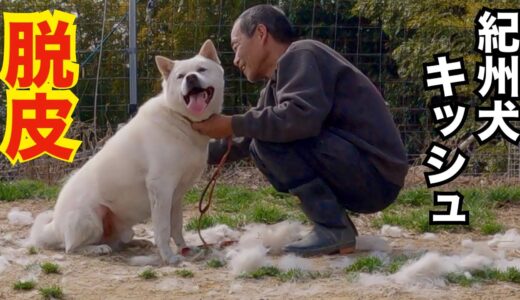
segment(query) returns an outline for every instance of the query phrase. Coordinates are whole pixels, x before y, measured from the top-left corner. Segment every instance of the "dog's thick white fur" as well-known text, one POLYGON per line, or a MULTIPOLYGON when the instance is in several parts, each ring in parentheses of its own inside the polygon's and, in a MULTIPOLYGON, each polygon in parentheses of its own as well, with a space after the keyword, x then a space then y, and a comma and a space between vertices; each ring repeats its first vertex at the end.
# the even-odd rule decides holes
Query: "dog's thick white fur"
POLYGON ((199 54, 190 59, 173 61, 160 56, 156 56, 156 63, 163 77, 163 92, 141 106, 136 116, 107 142, 105 146, 67 181, 60 193, 54 211, 43 212, 35 220, 27 244, 48 248, 65 249, 66 252, 107 253, 131 241, 134 233, 131 227, 152 217, 155 243, 164 263, 177 264, 181 258, 173 252, 170 246, 171 236, 179 249, 186 246, 182 233, 182 198, 199 177, 206 165, 209 138, 191 129, 190 121, 206 120, 212 114, 220 112, 223 104, 224 74, 213 43, 208 39, 201 48, 199 54))

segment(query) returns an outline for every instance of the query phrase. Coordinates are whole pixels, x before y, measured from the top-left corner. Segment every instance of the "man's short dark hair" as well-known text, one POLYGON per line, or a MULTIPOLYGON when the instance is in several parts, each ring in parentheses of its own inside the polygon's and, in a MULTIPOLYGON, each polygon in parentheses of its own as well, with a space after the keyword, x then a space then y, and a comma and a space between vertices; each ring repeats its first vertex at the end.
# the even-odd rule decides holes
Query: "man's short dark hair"
POLYGON ((249 38, 253 36, 254 32, 259 24, 263 24, 276 41, 283 43, 292 43, 295 39, 295 35, 291 24, 281 9, 271 5, 263 4, 254 6, 244 11, 235 22, 240 21, 240 30, 249 38))

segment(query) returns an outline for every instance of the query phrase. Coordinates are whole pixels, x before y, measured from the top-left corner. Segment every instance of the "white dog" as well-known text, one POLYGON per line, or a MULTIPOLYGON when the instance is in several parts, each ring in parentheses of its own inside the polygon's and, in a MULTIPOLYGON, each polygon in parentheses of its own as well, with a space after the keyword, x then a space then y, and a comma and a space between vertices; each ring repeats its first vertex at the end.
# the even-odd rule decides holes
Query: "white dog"
POLYGON ((153 225, 155 243, 164 263, 177 264, 181 257, 174 254, 170 246, 171 236, 179 250, 186 246, 183 236, 182 203, 183 196, 200 176, 206 165, 209 138, 198 133, 191 128, 190 122, 207 119, 212 114, 220 112, 223 104, 224 72, 213 43, 208 39, 202 46, 198 55, 190 59, 173 61, 161 56, 156 56, 156 63, 163 77, 163 92, 146 102, 139 110, 136 116, 110 139, 103 148, 68 180, 61 191, 53 212, 44 212, 37 217, 30 233, 29 244, 41 247, 65 249, 66 253, 77 252, 92 254, 108 253, 131 241, 134 233, 132 226, 151 217, 153 225))

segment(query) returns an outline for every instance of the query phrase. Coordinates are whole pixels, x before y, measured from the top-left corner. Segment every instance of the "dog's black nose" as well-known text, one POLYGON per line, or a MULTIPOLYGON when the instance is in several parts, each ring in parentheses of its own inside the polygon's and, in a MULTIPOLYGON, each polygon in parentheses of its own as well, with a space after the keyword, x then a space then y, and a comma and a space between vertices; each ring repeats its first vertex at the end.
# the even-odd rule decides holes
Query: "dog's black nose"
POLYGON ((192 74, 186 77, 186 79, 188 86, 197 86, 198 84, 198 79, 196 75, 192 74))

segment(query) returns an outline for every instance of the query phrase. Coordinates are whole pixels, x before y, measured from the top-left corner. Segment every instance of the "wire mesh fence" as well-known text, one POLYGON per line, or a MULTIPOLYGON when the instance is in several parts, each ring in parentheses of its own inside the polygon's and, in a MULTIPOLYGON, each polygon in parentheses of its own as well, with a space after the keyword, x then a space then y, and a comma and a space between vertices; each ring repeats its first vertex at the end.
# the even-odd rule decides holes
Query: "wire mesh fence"
MULTIPOLYGON (((137 51, 138 103, 142 103, 159 92, 161 87, 160 76, 153 57, 161 55, 176 59, 188 58, 197 53, 204 40, 209 38, 214 41, 224 68, 226 84, 224 114, 241 113, 255 105, 263 83, 250 84, 233 65, 234 54, 230 46, 229 36, 234 21, 243 10, 256 4, 267 3, 277 5, 287 14, 300 38, 312 38, 327 44, 349 60, 371 79, 385 97, 409 154, 409 164, 420 164, 421 158, 432 141, 442 141, 434 131, 427 102, 436 96, 423 91, 421 71, 425 56, 416 54, 434 41, 435 37, 461 31, 460 24, 439 26, 430 33, 424 35, 404 19, 398 21, 373 12, 378 10, 369 5, 379 1, 331 0, 304 0, 256 1, 242 0, 137 1, 137 51), (411 49, 408 55, 404 46, 418 41, 423 44, 411 49), (410 68, 404 72, 402 61, 410 68)), ((108 1, 106 13, 103 17, 104 0, 40 1, 0 1, 0 11, 33 12, 54 9, 75 13, 77 29, 76 39, 77 61, 80 65, 80 78, 73 91, 80 101, 74 113, 74 119, 78 126, 67 135, 84 141, 74 164, 62 163, 52 158, 44 157, 13 167, 5 158, 1 158, 0 180, 27 177, 41 178, 50 181, 58 179, 72 169, 79 166, 100 147, 99 139, 106 139, 116 130, 118 125, 128 120, 129 89, 128 28, 128 1, 108 1)), ((520 154, 517 148, 498 138, 482 147, 475 144, 468 148, 471 159, 465 175, 507 175, 516 177, 520 175, 520 154)), ((445 142, 454 148, 471 134, 471 125, 462 135, 445 142)), ((1 130, 4 134, 5 116, 5 87, 2 83, 1 130)), ((474 26, 462 27, 473 44, 474 26)), ((447 49, 459 47, 456 42, 448 41, 447 49)), ((477 103, 474 98, 468 97, 463 101, 477 103)), ((5 24, 0 14, 1 33, 5 24)), ((4 52, 2 39, 0 43, 0 53, 4 52)), ((402 1, 408 4, 414 1, 402 1)))

